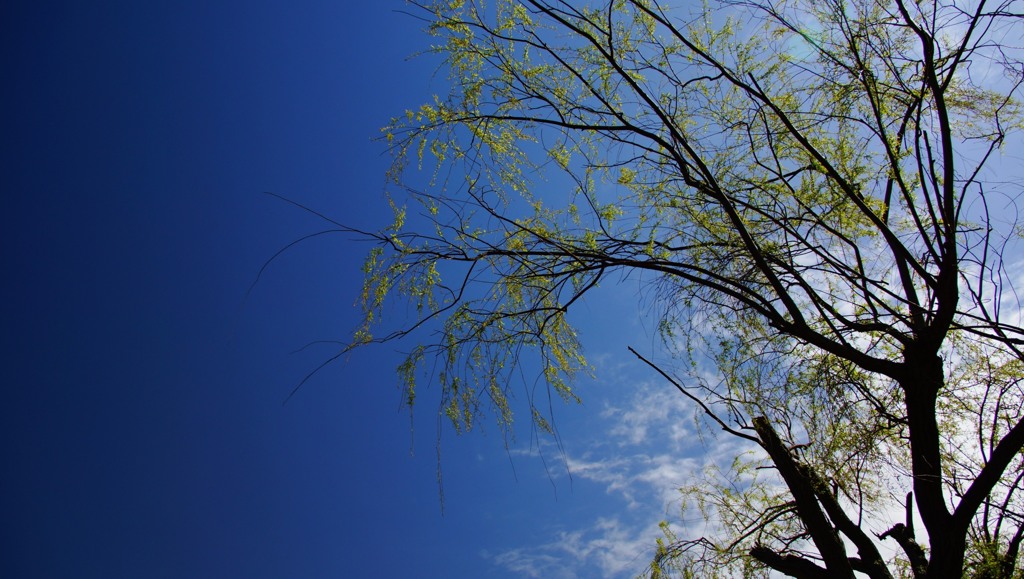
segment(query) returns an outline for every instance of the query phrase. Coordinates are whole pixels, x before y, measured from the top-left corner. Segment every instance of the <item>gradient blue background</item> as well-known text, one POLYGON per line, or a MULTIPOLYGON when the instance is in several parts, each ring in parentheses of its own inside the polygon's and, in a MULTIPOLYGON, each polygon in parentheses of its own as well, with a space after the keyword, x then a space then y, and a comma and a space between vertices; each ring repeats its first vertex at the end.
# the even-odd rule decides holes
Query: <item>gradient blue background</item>
MULTIPOLYGON (((399 353, 387 346, 357 353, 315 377, 286 406, 281 403, 299 379, 334 351, 327 345, 292 351, 313 340, 344 339, 356 322, 355 302, 364 247, 342 236, 316 238, 276 261, 246 298, 246 292, 263 263, 286 243, 324 227, 316 218, 263 193, 271 190, 368 230, 388 224, 389 213, 382 197, 388 160, 376 135, 388 119, 444 88, 431 58, 406 59, 430 43, 401 2, 198 1, 194 2, 0 3, 0 147, 0 283, 3 293, 0 327, 0 441, 0 577, 516 577, 537 572, 526 563, 497 563, 494 554, 555 536, 627 508, 604 484, 571 483, 557 471, 550 479, 538 460, 507 453, 497 430, 458 439, 443 430, 446 507, 442 517, 436 481, 435 412, 428 406, 417 418, 414 436, 392 374, 399 353)), ((569 409, 565 424, 582 423, 587 410, 569 409)), ((527 432, 518 447, 535 447, 527 432)))

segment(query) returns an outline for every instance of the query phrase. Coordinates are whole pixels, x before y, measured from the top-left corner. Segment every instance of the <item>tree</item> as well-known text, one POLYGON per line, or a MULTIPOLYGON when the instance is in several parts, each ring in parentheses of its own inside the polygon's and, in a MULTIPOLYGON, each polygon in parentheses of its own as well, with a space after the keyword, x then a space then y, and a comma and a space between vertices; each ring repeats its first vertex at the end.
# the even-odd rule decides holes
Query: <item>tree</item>
MULTIPOLYGON (((636 354, 693 400, 699 422, 760 448, 687 490, 718 531, 705 537, 664 538, 650 573, 763 575, 776 572, 796 577, 1018 577, 1024 522, 1022 450, 1024 446, 1024 327, 1011 280, 1020 277, 1019 174, 1002 156, 1021 144, 1022 12, 1017 0, 736 0, 689 9, 659 5, 657 0, 609 0, 591 7, 553 0, 428 0, 416 3, 447 69, 450 92, 390 123, 385 136, 397 161, 392 175, 407 199, 392 198, 396 219, 367 258, 362 298, 366 318, 351 346, 398 339, 431 327, 399 369, 410 406, 424 372, 442 386, 442 411, 461 432, 491 410, 504 429, 513 421, 509 400, 524 368, 537 370, 549 393, 575 400, 573 377, 588 368, 568 314, 596 286, 628 277, 642 280, 660 309, 660 331, 677 356, 671 369, 636 354), (380 329, 384 310, 395 300, 415 303, 417 321, 396 330, 380 329), (414 188, 415 166, 430 176, 414 188), (894 508, 905 521, 891 526, 894 508)), ((535 426, 550 431, 548 403, 540 396, 527 400, 535 426)))

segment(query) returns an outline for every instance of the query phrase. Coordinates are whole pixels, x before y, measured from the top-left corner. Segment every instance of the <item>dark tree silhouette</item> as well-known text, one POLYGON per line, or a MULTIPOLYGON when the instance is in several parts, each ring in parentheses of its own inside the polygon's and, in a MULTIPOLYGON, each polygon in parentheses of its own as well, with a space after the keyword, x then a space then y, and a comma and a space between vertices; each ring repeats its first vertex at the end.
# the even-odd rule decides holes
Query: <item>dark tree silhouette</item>
MULTIPOLYGON (((649 572, 712 575, 781 573, 795 577, 1019 577, 1019 549, 1024 529, 1022 450, 1024 446, 1024 328, 1012 281, 1023 274, 1016 207, 1022 175, 1013 158, 1021 146, 1022 6, 1016 0, 754 0, 675 8, 650 0, 611 0, 592 6, 545 0, 439 0, 413 4, 428 26, 448 74, 450 92, 393 121, 385 134, 395 158, 395 224, 372 237, 379 243, 366 261, 365 320, 351 346, 401 338, 430 327, 400 370, 412 405, 421 368, 444 388, 443 413, 462 431, 490 408, 505 427, 513 420, 508 398, 522 368, 537 366, 551 393, 574 400, 572 377, 587 367, 567 314, 594 287, 630 276, 644 280, 662 313, 660 330, 679 357, 670 369, 646 361, 694 401, 702 424, 746 440, 761 451, 685 490, 711 524, 707 537, 664 537, 649 572), (391 331, 380 325, 383 309, 392 301, 411 300, 420 314, 414 324, 391 331)), ((542 429, 550 428, 547 401, 530 398, 532 420, 542 429)))

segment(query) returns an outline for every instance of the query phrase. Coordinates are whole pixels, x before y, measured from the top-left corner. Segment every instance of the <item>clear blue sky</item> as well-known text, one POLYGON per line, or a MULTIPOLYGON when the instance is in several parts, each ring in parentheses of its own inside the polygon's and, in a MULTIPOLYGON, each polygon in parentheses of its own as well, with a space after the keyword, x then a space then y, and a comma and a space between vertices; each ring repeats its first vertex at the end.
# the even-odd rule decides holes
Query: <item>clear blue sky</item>
POLYGON ((340 236, 312 240, 274 263, 247 299, 246 291, 264 261, 286 243, 323 227, 315 218, 266 195, 272 190, 355 226, 373 229, 387 224, 383 144, 372 140, 389 118, 444 88, 429 59, 406 59, 429 42, 400 0, 369 2, 222 1, 62 3, 13 1, 0 4, 0 285, 3 289, 0 430, 0 576, 9 578, 124 577, 629 577, 643 569, 661 517, 676 517, 672 489, 697 468, 688 411, 624 351, 627 342, 650 350, 652 341, 635 309, 636 285, 607 290, 617 305, 583 304, 584 341, 598 368, 598 380, 581 384, 585 405, 558 410, 569 470, 547 441, 536 442, 525 429, 508 451, 493 426, 459 439, 442 429, 446 511, 440 512, 435 469, 436 410, 428 404, 417 411, 414 436, 392 374, 399 355, 389 346, 361 351, 321 373, 282 407, 292 386, 333 351, 322 345, 290 353, 314 340, 345 339, 356 322, 355 299, 364 247, 340 236))

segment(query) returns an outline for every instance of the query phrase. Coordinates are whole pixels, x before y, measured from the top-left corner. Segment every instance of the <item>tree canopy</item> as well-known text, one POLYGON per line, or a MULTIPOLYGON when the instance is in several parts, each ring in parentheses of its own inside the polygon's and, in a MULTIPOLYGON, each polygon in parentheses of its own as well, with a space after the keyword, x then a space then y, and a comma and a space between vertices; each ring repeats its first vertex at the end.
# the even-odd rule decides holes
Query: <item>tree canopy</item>
MULTIPOLYGON (((642 280, 659 312, 659 332, 676 356, 668 368, 635 354, 692 399, 697 422, 761 449, 683 490, 715 530, 704 537, 676 537, 667 526, 649 573, 706 576, 785 574, 796 577, 1018 577, 1024 521, 1022 450, 1024 446, 1024 326, 1013 282, 1024 274, 1017 206, 1021 190, 1020 151, 1023 14, 1018 0, 727 0, 698 5, 641 0, 609 0, 592 4, 544 0, 426 0, 413 3, 443 61, 449 91, 393 120, 384 133, 395 160, 394 224, 371 237, 379 242, 366 261, 362 301, 366 317, 352 345, 413 337, 416 345, 399 371, 411 406, 424 376, 442 385, 442 412, 460 432, 491 412, 506 429, 514 420, 509 399, 525 368, 536 370, 551 394, 575 400, 574 376, 589 369, 568 314, 594 288, 630 277, 642 280), (382 322, 389 303, 414 303, 417 321, 397 329, 382 322)), ((550 430, 547 395, 528 400, 534 425, 550 430)))

